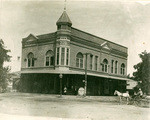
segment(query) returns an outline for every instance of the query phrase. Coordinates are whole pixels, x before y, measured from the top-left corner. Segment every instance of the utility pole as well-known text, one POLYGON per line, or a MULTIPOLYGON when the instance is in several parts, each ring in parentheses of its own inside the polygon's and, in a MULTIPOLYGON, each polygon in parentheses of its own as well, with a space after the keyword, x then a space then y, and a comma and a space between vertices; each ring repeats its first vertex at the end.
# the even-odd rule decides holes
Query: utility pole
POLYGON ((87 56, 91 53, 85 53, 85 82, 84 80, 85 84, 84 88, 85 92, 84 90, 84 96, 86 96, 87 90, 87 56))
POLYGON ((59 76, 60 78, 60 97, 62 97, 62 78, 63 76, 61 72, 59 76))
POLYGON ((85 57, 85 83, 84 90, 85 90, 84 93, 85 97, 86 95, 87 83, 87 52, 85 55, 86 59, 85 57))

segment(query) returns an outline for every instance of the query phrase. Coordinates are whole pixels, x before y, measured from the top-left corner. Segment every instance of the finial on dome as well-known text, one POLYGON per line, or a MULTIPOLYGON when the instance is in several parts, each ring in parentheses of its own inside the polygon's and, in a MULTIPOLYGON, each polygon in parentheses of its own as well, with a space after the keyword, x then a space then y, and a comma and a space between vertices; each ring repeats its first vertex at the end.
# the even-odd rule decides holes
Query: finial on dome
POLYGON ((66 11, 66 0, 64 2, 64 11, 66 11))
MULTIPOLYGON (((66 12, 66 5, 65 3, 64 5, 64 10, 62 14, 56 23, 57 25, 68 24, 70 27, 72 24, 72 23, 66 12)), ((64 2, 66 3, 66 0, 64 2)))

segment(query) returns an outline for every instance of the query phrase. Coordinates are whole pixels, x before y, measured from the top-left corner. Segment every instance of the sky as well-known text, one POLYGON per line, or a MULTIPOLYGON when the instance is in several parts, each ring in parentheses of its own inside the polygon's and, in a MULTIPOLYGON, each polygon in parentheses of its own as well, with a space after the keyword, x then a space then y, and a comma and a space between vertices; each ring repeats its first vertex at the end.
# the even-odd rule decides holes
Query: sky
MULTIPOLYGON (((66 5, 67 13, 73 24, 72 26, 76 28, 111 41, 127 47, 128 49, 128 64, 127 68, 128 74, 132 74, 134 70, 133 66, 140 62, 139 54, 145 50, 150 53, 150 1, 122 1, 116 1, 112 0, 108 1, 93 0, 82 0, 84 1, 78 0, 67 0, 66 5)), ((37 0, 29 1, 14 1, 0 0, 0 38, 4 41, 6 48, 11 50, 11 53, 9 53, 12 57, 11 62, 4 65, 10 65, 12 69, 11 71, 20 71, 20 60, 17 59, 19 55, 21 58, 21 52, 22 46, 21 42, 23 38, 27 37, 31 33, 37 35, 49 33, 56 31, 56 23, 63 11, 64 7, 64 0, 60 0, 54 1, 50 0, 44 1, 37 0)))

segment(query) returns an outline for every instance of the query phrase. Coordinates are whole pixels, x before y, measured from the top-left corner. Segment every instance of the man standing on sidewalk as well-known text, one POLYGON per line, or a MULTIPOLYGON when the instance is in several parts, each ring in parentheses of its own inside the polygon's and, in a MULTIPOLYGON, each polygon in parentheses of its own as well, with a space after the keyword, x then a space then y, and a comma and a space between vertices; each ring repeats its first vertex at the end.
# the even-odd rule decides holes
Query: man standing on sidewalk
POLYGON ((64 95, 66 95, 67 91, 67 87, 65 85, 64 90, 64 95))

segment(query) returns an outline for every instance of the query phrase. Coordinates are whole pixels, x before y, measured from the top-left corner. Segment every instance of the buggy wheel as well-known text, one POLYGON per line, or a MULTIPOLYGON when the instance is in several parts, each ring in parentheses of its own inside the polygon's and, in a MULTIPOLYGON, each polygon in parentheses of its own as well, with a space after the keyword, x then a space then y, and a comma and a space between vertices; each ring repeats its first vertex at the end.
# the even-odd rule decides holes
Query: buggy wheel
POLYGON ((141 101, 140 100, 136 100, 135 102, 134 100, 135 105, 140 107, 141 105, 141 101))
POLYGON ((134 104, 134 100, 132 98, 129 102, 130 105, 133 105, 134 104))
POLYGON ((144 99, 142 100, 141 101, 141 106, 144 107, 148 107, 146 108, 150 107, 149 101, 145 99, 144 99))

